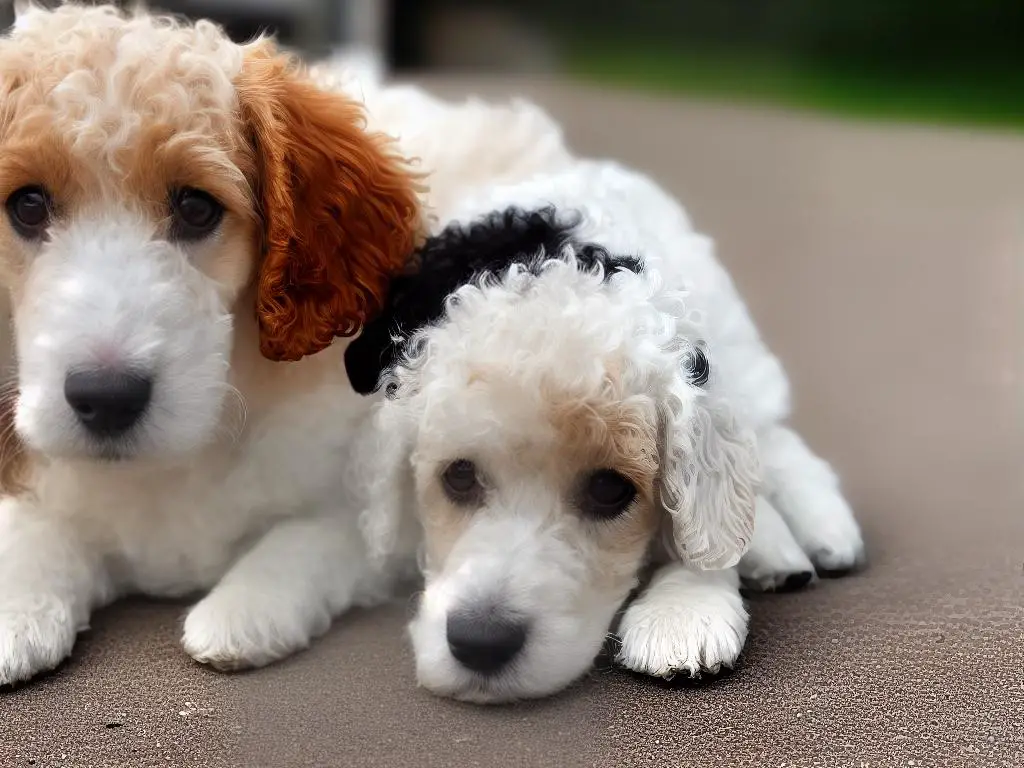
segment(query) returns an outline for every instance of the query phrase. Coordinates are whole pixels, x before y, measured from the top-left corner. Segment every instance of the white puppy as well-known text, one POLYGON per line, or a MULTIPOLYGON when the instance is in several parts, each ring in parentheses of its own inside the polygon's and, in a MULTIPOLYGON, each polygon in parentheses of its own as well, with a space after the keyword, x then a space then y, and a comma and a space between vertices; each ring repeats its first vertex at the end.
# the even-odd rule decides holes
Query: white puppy
POLYGON ((451 227, 420 250, 421 272, 396 280, 386 312, 348 350, 347 361, 365 390, 382 368, 389 398, 379 406, 378 483, 364 522, 368 535, 381 555, 404 557, 423 542, 424 591, 410 628, 420 683, 439 694, 485 703, 546 695, 565 686, 589 669, 616 614, 648 563, 657 566, 651 581, 621 618, 618 662, 634 670, 663 677, 716 671, 737 661, 746 637, 747 617, 739 592, 740 575, 762 589, 803 586, 818 572, 846 572, 862 559, 861 535, 832 472, 784 422, 789 410, 785 373, 764 344, 707 238, 695 233, 682 209, 650 180, 613 163, 579 162, 567 170, 515 185, 496 187, 466 201, 451 227))
POLYGON ((473 156, 493 157, 495 144, 508 151, 490 170, 497 178, 516 179, 564 156, 557 130, 534 108, 451 107, 406 89, 374 88, 369 127, 356 88, 332 90, 266 39, 238 46, 210 23, 189 24, 105 6, 66 5, 52 11, 28 6, 0 45, 0 276, 2 317, 13 319, 14 339, 2 338, 3 363, 13 377, 2 401, 0 533, 0 685, 27 679, 65 659, 94 609, 128 592, 168 597, 212 590, 187 614, 182 644, 195 659, 226 669, 265 664, 303 647, 349 605, 378 599, 389 578, 368 564, 357 522, 364 479, 352 470, 353 441, 367 428, 371 401, 353 392, 341 361, 347 341, 380 306, 391 276, 402 270, 424 231, 420 173, 434 170, 429 204, 458 196, 481 182, 473 156), (458 139, 463 157, 440 147, 424 126, 458 139), (373 128, 399 136, 399 146, 373 128), (422 159, 413 170, 402 156, 422 159))

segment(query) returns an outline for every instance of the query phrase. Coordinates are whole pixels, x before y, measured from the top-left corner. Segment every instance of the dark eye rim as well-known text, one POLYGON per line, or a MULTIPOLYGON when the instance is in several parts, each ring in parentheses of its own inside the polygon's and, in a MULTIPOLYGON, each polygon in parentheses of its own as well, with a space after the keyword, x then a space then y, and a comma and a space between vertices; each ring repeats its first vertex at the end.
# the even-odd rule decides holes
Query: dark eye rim
POLYGON ((39 239, 44 235, 52 220, 54 209, 53 199, 46 187, 40 184, 27 184, 16 189, 8 195, 4 205, 8 220, 19 236, 31 240, 39 239), (19 218, 17 211, 18 202, 25 196, 30 194, 38 194, 42 199, 46 213, 44 219, 38 223, 32 224, 26 223, 19 218))
POLYGON ((459 458, 447 463, 440 471, 440 481, 443 489, 449 500, 458 505, 465 506, 479 503, 483 496, 484 488, 480 478, 480 473, 476 463, 469 459, 459 458), (452 483, 460 471, 464 474, 458 480, 468 480, 468 483, 452 483))
POLYGON ((586 516, 596 520, 609 520, 619 517, 629 509, 635 501, 638 495, 638 490, 634 482, 618 471, 608 468, 600 468, 589 473, 582 482, 579 497, 579 505, 581 510, 586 516), (612 499, 597 499, 592 496, 593 484, 598 479, 612 479, 621 485, 622 494, 612 499))
POLYGON ((170 195, 171 233, 172 239, 187 242, 193 242, 203 240, 217 231, 224 218, 225 208, 216 196, 200 188, 188 186, 183 186, 173 189, 170 195), (186 220, 181 214, 181 206, 189 198, 197 198, 210 204, 211 215, 208 220, 197 224, 186 220))

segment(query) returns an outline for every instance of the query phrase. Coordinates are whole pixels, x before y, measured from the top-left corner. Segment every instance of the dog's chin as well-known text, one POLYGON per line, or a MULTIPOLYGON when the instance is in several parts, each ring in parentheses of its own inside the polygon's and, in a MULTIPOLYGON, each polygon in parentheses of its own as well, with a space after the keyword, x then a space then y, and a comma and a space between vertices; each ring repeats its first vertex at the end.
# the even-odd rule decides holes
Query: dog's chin
POLYGON ((137 450, 129 446, 119 445, 98 445, 92 454, 92 458, 98 462, 111 464, 125 462, 135 459, 138 454, 137 450))
POLYGON ((420 684, 427 690, 437 696, 475 705, 497 705, 510 704, 520 700, 543 697, 550 694, 542 692, 533 694, 517 690, 514 669, 491 677, 463 672, 457 676, 459 680, 440 680, 436 675, 420 676, 420 684))
POLYGON ((511 704, 530 697, 516 694, 511 690, 503 690, 496 687, 495 683, 484 680, 478 680, 454 690, 448 696, 452 699, 466 703, 477 705, 490 705, 495 706, 511 704))
POLYGON ((562 682, 538 688, 527 686, 517 674, 514 667, 495 676, 469 675, 458 681, 420 680, 422 686, 435 695, 477 705, 506 705, 521 701, 546 698, 556 695, 568 688, 579 678, 585 674, 585 670, 562 682))
POLYGON ((159 464, 176 461, 194 455, 196 451, 207 445, 212 435, 197 435, 197 439, 172 445, 153 438, 148 429, 140 429, 126 435, 111 439, 79 436, 69 440, 52 441, 39 441, 23 435, 24 442, 37 454, 46 458, 77 463, 89 463, 106 466, 134 464, 159 464))
POLYGON ((37 453, 50 459, 79 463, 93 463, 101 465, 117 465, 139 460, 149 452, 141 450, 128 439, 114 441, 96 440, 84 440, 73 445, 61 444, 40 445, 27 442, 37 453))
POLYGON ((496 673, 486 674, 477 673, 464 668, 449 656, 442 659, 421 657, 417 659, 417 676, 419 684, 434 695, 467 703, 483 705, 503 705, 525 700, 546 698, 560 693, 586 674, 590 666, 586 665, 579 669, 564 667, 548 674, 535 670, 529 657, 516 662, 496 673))

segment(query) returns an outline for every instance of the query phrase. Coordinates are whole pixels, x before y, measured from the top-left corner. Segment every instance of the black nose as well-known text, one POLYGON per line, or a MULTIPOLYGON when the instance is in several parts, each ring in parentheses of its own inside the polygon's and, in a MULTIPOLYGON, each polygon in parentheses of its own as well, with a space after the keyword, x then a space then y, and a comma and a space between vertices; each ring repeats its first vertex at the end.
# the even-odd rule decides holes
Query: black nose
POLYGON ((449 614, 447 621, 447 640, 450 651, 455 659, 468 669, 485 674, 495 673, 512 661, 524 646, 527 636, 527 625, 522 621, 494 611, 460 610, 449 614))
POLYGON ((119 370, 99 369, 70 372, 66 377, 64 390, 66 400, 84 427, 97 437, 115 437, 124 433, 136 424, 145 411, 152 393, 152 380, 136 373, 119 370))

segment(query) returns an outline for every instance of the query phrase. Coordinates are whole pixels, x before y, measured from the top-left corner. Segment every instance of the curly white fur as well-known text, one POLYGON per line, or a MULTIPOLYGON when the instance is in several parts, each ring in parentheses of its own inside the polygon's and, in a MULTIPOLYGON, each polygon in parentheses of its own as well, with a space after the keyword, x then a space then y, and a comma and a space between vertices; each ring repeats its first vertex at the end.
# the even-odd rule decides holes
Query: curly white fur
MULTIPOLYGON (((344 342, 299 363, 275 364, 259 357, 249 285, 257 252, 247 234, 254 218, 239 153, 241 121, 234 81, 246 52, 210 23, 182 24, 143 13, 124 16, 112 8, 69 5, 53 11, 24 7, 0 50, 8 91, 0 89, 2 196, 20 184, 57 181, 26 178, 11 158, 46 156, 52 143, 75 160, 73 171, 56 161, 42 170, 66 181, 69 201, 42 242, 26 243, 0 223, 0 279, 4 317, 13 317, 16 339, 3 338, 4 364, 18 382, 17 432, 31 451, 26 493, 0 499, 0 685, 27 679, 65 659, 95 608, 129 592, 172 597, 213 589, 187 614, 182 644, 197 659, 225 669, 265 664, 305 646, 349 605, 379 600, 389 575, 368 564, 355 516, 365 505, 365 478, 355 468, 373 400, 353 393, 342 362, 344 342), (62 386, 69 368, 124 359, 159 374, 160 387, 119 463, 104 463, 68 409, 62 386), (178 152, 223 183, 218 190, 230 210, 222 235, 200 245, 178 244, 156 235, 161 219, 138 189, 163 157, 170 176, 187 171, 172 160, 178 152), (95 185, 87 198, 73 197, 75 173, 95 185)), ((398 135, 402 151, 433 171, 431 198, 445 203, 481 183, 472 157, 492 157, 495 144, 508 148, 504 164, 490 170, 506 179, 526 178, 544 161, 557 165, 567 154, 540 113, 513 107, 445 104, 413 91, 375 85, 368 128, 398 135), (440 156, 437 138, 458 127, 460 164, 440 156), (518 166, 515 153, 540 142, 547 154, 518 166)))
POLYGON ((409 356, 387 382, 395 397, 380 404, 377 416, 380 457, 387 465, 363 522, 378 555, 407 553, 416 543, 412 518, 422 525, 426 587, 410 628, 420 683, 439 694, 485 703, 546 695, 564 687, 588 669, 620 605, 637 583, 641 567, 651 554, 664 565, 622 618, 620 664, 656 676, 716 671, 735 662, 746 638, 747 616, 738 592, 740 574, 762 588, 780 587, 794 574, 810 578, 812 567, 852 567, 861 557, 860 532, 831 472, 787 427, 788 387, 782 368, 763 342, 708 239, 694 232, 681 207, 649 179, 614 163, 581 161, 564 170, 517 184, 494 187, 466 199, 453 216, 463 223, 512 204, 528 210, 550 205, 583 214, 575 238, 644 259, 643 273, 620 271, 607 280, 576 266, 571 253, 553 254, 538 276, 519 268, 459 289, 450 299, 444 320, 413 337, 409 356), (524 647, 508 665, 493 673, 475 672, 454 658, 446 628, 451 613, 466 610, 512 617, 527 631, 524 647), (639 493, 629 511, 610 521, 593 521, 580 514, 575 500, 581 477, 600 467, 613 469, 632 479, 639 493), (481 500, 470 510, 448 500, 440 479, 445 467, 460 459, 475 462, 483 488, 481 500), (708 346, 712 377, 703 390, 684 377, 684 355, 699 340, 708 346))

